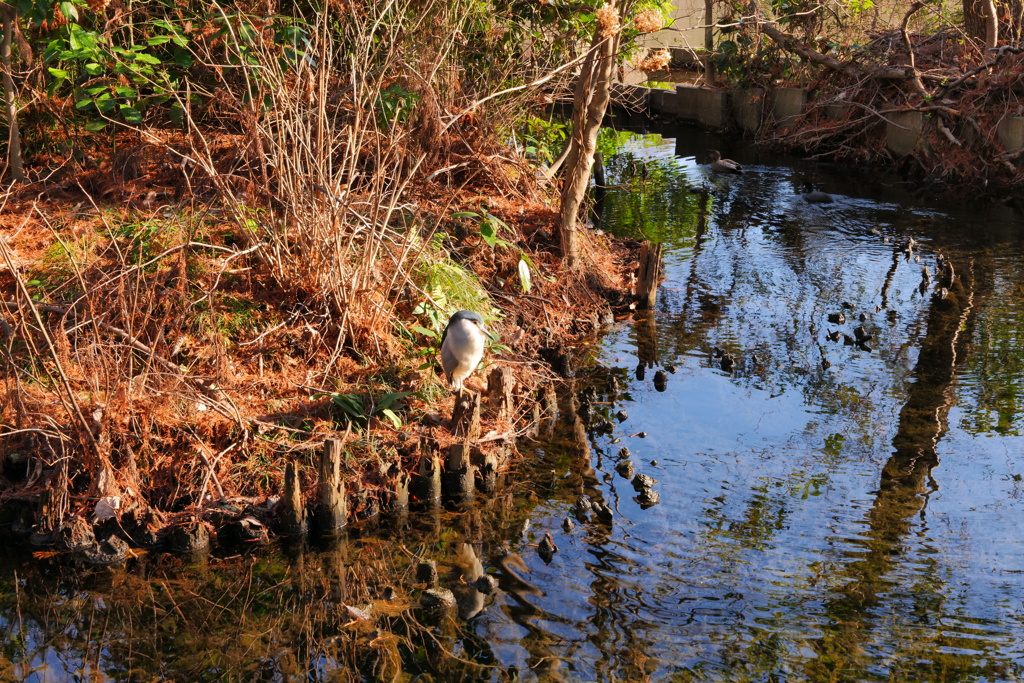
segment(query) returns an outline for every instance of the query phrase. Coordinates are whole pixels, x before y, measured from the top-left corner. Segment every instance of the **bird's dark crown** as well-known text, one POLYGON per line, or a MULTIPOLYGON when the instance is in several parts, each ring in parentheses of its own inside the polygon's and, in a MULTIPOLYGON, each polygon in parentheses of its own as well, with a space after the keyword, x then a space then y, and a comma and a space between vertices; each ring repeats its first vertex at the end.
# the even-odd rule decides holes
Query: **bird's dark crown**
POLYGON ((469 310, 459 310, 450 317, 449 324, 450 324, 459 320, 466 320, 480 324, 482 324, 483 320, 479 313, 469 310))

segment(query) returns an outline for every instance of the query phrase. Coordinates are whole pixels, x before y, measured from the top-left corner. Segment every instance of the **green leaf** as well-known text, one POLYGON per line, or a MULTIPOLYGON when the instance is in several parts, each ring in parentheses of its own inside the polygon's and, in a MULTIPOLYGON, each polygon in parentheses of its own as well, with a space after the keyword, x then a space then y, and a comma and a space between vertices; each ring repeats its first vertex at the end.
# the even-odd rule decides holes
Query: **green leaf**
POLYGON ((110 113, 116 108, 116 103, 109 93, 105 93, 93 101, 101 113, 106 114, 110 113))
POLYGON ((146 64, 159 65, 162 63, 160 59, 146 53, 139 52, 134 54, 135 60, 146 64))
POLYGON ((184 121, 184 112, 181 106, 176 102, 169 107, 168 116, 172 123, 177 126, 181 125, 184 121))
POLYGON ((361 419, 365 417, 363 407, 357 396, 350 394, 339 394, 331 394, 333 401, 345 414, 354 419, 361 419))
POLYGON ((491 214, 487 213, 486 217, 489 222, 491 222, 501 228, 505 228, 506 230, 510 230, 507 224, 500 219, 495 216, 491 214))
POLYGON ((71 24, 69 32, 68 43, 72 50, 95 50, 97 46, 97 33, 86 31, 76 24, 71 24))
POLYGON ((48 72, 57 79, 61 80, 69 78, 69 75, 67 71, 62 69, 48 68, 48 72))
POLYGON ((115 89, 115 94, 120 97, 131 98, 133 99, 138 97, 138 93, 136 89, 126 86, 117 86, 115 89))
POLYGON ((137 108, 126 104, 123 104, 119 106, 122 115, 127 122, 136 125, 142 125, 142 114, 137 108))
POLYGON ((60 9, 62 14, 71 21, 76 21, 80 18, 76 6, 71 2, 66 1, 60 3, 60 9))
POLYGON ((438 333, 432 330, 417 326, 414 325, 409 328, 413 331, 430 338, 437 338, 438 333))
POLYGON ((179 48, 175 53, 173 57, 175 64, 183 68, 191 68, 193 61, 191 54, 187 51, 179 48))
POLYGON ((380 412, 390 420, 394 428, 397 430, 401 429, 402 425, 402 421, 392 410, 388 409, 384 409, 380 412))
POLYGON ((85 64, 84 68, 87 73, 92 76, 97 76, 103 73, 103 68, 100 64, 93 62, 85 64))
POLYGON ((382 412, 398 400, 403 399, 411 395, 416 392, 391 392, 383 396, 377 404, 375 410, 378 412, 382 412))
POLYGON ((456 212, 451 215, 452 218, 474 218, 479 217, 478 213, 467 211, 460 212, 456 212))
POLYGON ((157 36, 147 39, 147 44, 150 46, 155 46, 164 44, 172 40, 172 36, 163 35, 165 36, 157 36))
POLYGON ((102 120, 95 120, 85 123, 85 129, 90 132, 100 132, 107 126, 107 122, 102 120))
POLYGON ((492 248, 494 248, 498 240, 493 225, 488 221, 481 224, 480 231, 481 236, 486 243, 492 248))

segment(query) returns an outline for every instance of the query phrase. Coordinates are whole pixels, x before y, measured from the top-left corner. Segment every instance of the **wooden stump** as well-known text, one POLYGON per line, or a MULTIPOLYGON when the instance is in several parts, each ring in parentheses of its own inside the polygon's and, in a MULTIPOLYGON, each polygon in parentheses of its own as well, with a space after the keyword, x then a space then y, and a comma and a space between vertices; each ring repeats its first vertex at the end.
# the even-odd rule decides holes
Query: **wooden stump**
POLYGON ((478 440, 481 431, 480 416, 480 394, 466 391, 457 395, 452 417, 452 434, 463 437, 466 443, 478 440))
POLYGON ((386 503, 384 507, 384 512, 390 515, 397 516, 404 515, 408 511, 410 495, 410 486, 411 478, 408 472, 403 471, 399 471, 392 480, 392 486, 388 492, 386 503))
POLYGON ((497 421, 506 423, 511 420, 514 403, 513 398, 513 391, 515 383, 514 377, 509 368, 502 366, 493 368, 488 377, 488 406, 493 411, 497 421))
POLYGON ((302 498, 300 477, 296 463, 288 462, 286 466, 284 481, 284 488, 280 504, 281 508, 279 516, 279 533, 286 535, 297 535, 305 533, 307 529, 304 506, 302 498))
POLYGON ((347 523, 347 505, 344 481, 341 474, 342 441, 335 439, 329 439, 325 441, 319 465, 319 502, 316 518, 317 524, 321 531, 328 533, 332 533, 344 528, 347 523))
POLYGON ((637 310, 652 310, 655 305, 658 281, 661 273, 662 244, 653 245, 645 240, 641 246, 636 288, 637 310))

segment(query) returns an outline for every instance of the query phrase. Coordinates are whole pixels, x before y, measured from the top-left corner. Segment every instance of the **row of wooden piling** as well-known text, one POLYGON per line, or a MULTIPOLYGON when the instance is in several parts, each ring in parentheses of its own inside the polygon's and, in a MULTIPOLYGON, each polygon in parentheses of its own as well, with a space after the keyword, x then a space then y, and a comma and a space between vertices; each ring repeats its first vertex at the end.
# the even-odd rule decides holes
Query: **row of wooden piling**
MULTIPOLYGON (((459 440, 443 449, 434 438, 422 437, 416 446, 418 459, 413 471, 407 473, 400 465, 389 469, 386 487, 377 491, 375 501, 368 505, 371 494, 363 489, 361 481, 357 480, 347 486, 342 465, 343 441, 334 438, 326 440, 318 461, 318 483, 307 508, 296 463, 287 463, 278 512, 276 531, 281 535, 300 535, 314 528, 318 533, 333 534, 345 529, 354 515, 348 503, 364 494, 364 499, 353 506, 364 512, 357 518, 363 520, 380 515, 396 516, 406 513, 410 506, 427 507, 468 502, 478 492, 489 496, 497 489, 499 477, 512 451, 511 436, 496 439, 500 444, 485 449, 480 446, 482 410, 487 410, 497 425, 512 425, 515 409, 515 379, 508 367, 497 367, 490 372, 486 395, 468 391, 457 395, 450 422, 451 433, 459 440)), ((551 385, 541 390, 530 419, 534 431, 543 417, 557 415, 557 398, 551 385)))

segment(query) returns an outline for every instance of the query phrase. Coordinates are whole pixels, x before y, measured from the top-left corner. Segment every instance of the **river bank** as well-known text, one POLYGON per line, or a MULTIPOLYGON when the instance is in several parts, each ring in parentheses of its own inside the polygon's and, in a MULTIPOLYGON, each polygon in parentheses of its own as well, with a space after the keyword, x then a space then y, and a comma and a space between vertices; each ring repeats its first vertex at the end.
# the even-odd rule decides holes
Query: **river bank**
POLYGON ((517 438, 533 433, 542 417, 554 411, 552 381, 572 374, 573 345, 629 308, 637 244, 589 231, 583 234, 584 267, 563 270, 557 244, 557 216, 538 187, 512 201, 485 186, 451 191, 447 183, 425 184, 408 199, 416 208, 404 234, 421 233, 420 255, 410 272, 392 271, 387 308, 361 338, 282 287, 245 233, 217 205, 145 204, 145 198, 171 194, 156 171, 119 191, 143 201, 131 206, 97 202, 81 185, 50 193, 49 202, 32 199, 38 187, 8 198, 2 214, 8 267, 1 273, 7 335, 8 371, 0 525, 37 546, 75 552, 93 562, 122 561, 131 547, 195 550, 215 541, 249 543, 304 530, 315 512, 325 477, 320 461, 327 439, 340 439, 338 471, 345 511, 336 527, 441 502, 441 479, 460 469, 464 495, 477 486, 489 493, 517 450, 517 438), (498 337, 469 386, 474 397, 456 416, 435 356, 447 315, 461 307, 479 310, 498 337), (281 519, 290 494, 309 505, 300 525, 281 519), (465 463, 448 462, 453 449, 465 463), (286 469, 294 475, 286 490, 286 469))

